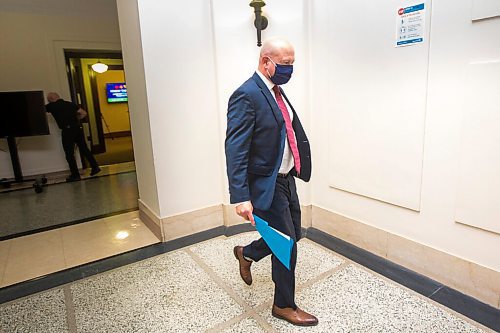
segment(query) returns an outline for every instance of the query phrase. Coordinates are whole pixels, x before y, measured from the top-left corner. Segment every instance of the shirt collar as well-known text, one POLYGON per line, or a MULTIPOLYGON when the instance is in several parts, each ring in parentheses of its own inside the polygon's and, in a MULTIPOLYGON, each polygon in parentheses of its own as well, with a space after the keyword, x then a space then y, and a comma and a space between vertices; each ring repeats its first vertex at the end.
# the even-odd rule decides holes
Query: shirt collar
POLYGON ((275 85, 274 83, 269 80, 266 76, 259 71, 261 70, 257 70, 256 72, 262 80, 266 85, 269 90, 272 91, 272 90, 275 85))

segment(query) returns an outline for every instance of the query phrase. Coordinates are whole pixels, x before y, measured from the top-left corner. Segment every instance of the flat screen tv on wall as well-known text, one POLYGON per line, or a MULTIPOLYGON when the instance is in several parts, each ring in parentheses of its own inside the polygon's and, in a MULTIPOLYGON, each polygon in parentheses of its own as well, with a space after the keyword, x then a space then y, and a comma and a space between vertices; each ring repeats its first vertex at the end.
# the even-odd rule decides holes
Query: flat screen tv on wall
POLYGON ((108 103, 123 103, 128 101, 128 97, 126 83, 122 82, 118 83, 107 83, 106 85, 106 89, 107 99, 108 103))
POLYGON ((50 134, 46 115, 43 91, 17 91, 13 92, 0 92, 0 137, 20 137, 44 135, 50 134))

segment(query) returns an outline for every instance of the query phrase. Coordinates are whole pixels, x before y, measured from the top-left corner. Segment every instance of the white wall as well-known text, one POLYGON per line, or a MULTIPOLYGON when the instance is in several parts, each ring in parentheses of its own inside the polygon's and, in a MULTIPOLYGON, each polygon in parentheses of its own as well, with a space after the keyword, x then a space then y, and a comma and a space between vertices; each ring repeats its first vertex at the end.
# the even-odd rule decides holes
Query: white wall
POLYGON ((146 81, 144 69, 144 62, 142 49, 141 30, 139 18, 137 1, 117 1, 118 14, 120 23, 120 32, 122 47, 123 60, 127 83, 127 89, 129 97, 128 103, 134 151, 134 155, 140 200, 151 210, 160 217, 160 206, 158 196, 158 190, 156 176, 157 172, 154 161, 151 132, 151 119, 148 107, 148 98, 146 88, 146 81))
POLYGON ((220 167, 220 150, 219 121, 217 111, 212 27, 209 2, 201 0, 178 3, 173 11, 171 3, 151 0, 138 1, 145 74, 153 151, 159 202, 160 217, 166 217, 222 203, 222 171, 220 167))
POLYGON ((491 18, 500 16, 500 2, 496 0, 472 0, 472 14, 471 18, 474 20, 478 20, 491 18))
MULTIPOLYGON (((41 4, 31 1, 3 0, 0 5, 0 91, 29 90, 58 91, 64 99, 69 99, 69 88, 65 71, 63 48, 91 48, 120 50, 116 9, 113 1, 74 1, 69 4, 60 0, 50 0, 41 4), (98 15, 91 15, 90 7, 100 9, 98 15)), ((25 175, 53 172, 68 169, 60 141, 60 131, 50 115, 49 122, 51 135, 18 139, 19 152, 22 170, 25 175)), ((6 142, 0 142, 0 178, 14 177, 6 142)))
POLYGON ((425 42, 417 45, 396 48, 396 25, 399 0, 392 0, 381 3, 361 1, 335 1, 330 4, 330 32, 328 42, 335 47, 327 64, 331 74, 329 85, 329 150, 330 162, 329 173, 330 185, 336 188, 418 211, 420 207, 420 193, 421 189, 428 60, 429 45, 428 40, 428 28, 424 38, 425 42), (347 18, 345 13, 353 13, 358 19, 347 18))
MULTIPOLYGON (((500 122, 493 91, 499 92, 498 65, 500 58, 500 19, 492 19, 471 23, 471 2, 427 1, 430 35, 421 46, 410 46, 399 55, 394 56, 394 46, 386 43, 396 34, 395 14, 386 15, 390 7, 382 6, 383 13, 378 13, 374 7, 370 14, 364 11, 370 4, 365 1, 342 1, 314 0, 311 11, 311 66, 313 151, 316 160, 312 191, 313 204, 376 227, 499 271, 500 267, 500 237, 498 230, 500 207, 496 171, 500 169, 500 157, 497 151, 500 122), (376 108, 386 104, 391 109, 397 101, 401 106, 399 96, 391 96, 393 91, 379 89, 392 87, 391 79, 414 88, 410 93, 417 91, 418 98, 400 112, 405 112, 417 105, 421 113, 423 103, 425 118, 400 117, 396 112, 387 119, 390 126, 408 131, 397 136, 391 127, 374 133, 367 120, 374 118, 376 127, 380 119, 376 117, 355 119, 358 114, 366 114, 366 110, 359 107, 373 102, 353 100, 357 95, 361 99, 371 95, 373 89, 382 93, 373 103, 376 108), (403 190, 408 184, 417 184, 418 174, 410 173, 415 164, 421 163, 421 184, 419 188, 418 209, 390 198, 395 191, 403 190), (422 77, 417 73, 413 76, 387 78, 371 69, 384 64, 388 72, 408 66, 410 74, 414 64, 421 71, 428 71, 427 94, 421 95, 421 83, 416 88, 412 85, 422 77), (393 173, 408 174, 408 183, 403 177, 386 188, 384 184, 368 183, 366 179, 376 179, 380 170, 374 163, 384 164, 393 173), (361 181, 369 189, 385 196, 377 196, 365 191, 332 188, 329 180, 332 174, 344 177, 341 181, 351 184, 361 181), (428 68, 417 60, 408 62, 405 52, 420 53, 422 48, 429 48, 428 68), (340 158, 344 159, 339 163, 357 163, 355 172, 346 172, 333 162, 340 158), (425 127, 421 144, 418 132, 409 129, 417 129, 420 120, 425 127), (370 37, 366 40, 360 39, 359 31, 352 28, 353 22, 370 37), (365 132, 370 134, 365 147, 358 144, 365 132), (472 81, 490 89, 470 89, 472 81), (378 19, 380 25, 387 28, 385 36, 378 27, 374 28, 378 19), (340 140, 341 144, 332 149, 332 139, 340 140), (377 145, 374 156, 372 144, 384 142, 391 144, 377 145), (334 126, 350 124, 350 130, 334 126), (416 153, 423 148, 418 161, 416 153), (395 33, 389 35, 391 24, 395 33), (407 152, 412 149, 414 153, 408 157, 407 152), (379 31, 373 35, 367 31, 379 31), (469 65, 481 61, 481 65, 469 65), (352 89, 360 90, 354 95, 352 89), (484 126, 477 125, 479 119, 484 126), (341 151, 340 156, 332 153, 341 151)), ((390 1, 395 10, 418 2, 390 1)), ((387 109, 379 109, 385 118, 387 109)))

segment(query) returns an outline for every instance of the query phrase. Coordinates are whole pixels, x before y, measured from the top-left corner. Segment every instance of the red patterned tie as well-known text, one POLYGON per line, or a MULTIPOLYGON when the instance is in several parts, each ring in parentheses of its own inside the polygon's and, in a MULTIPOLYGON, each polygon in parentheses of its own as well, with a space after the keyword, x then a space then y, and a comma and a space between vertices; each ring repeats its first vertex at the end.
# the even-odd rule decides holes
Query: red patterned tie
POLYGON ((286 129, 287 136, 290 148, 293 156, 295 168, 298 174, 300 174, 301 167, 299 151, 297 145, 295 135, 289 113, 282 97, 279 87, 276 84, 273 88, 275 95, 276 100, 285 121, 286 129))

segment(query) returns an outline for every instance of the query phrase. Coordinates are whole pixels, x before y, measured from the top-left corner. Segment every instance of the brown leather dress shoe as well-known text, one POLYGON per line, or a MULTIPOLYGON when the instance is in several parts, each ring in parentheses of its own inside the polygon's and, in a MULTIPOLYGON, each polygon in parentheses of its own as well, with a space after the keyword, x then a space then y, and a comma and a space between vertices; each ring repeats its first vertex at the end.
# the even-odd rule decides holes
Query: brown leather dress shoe
POLYGON ((243 247, 241 246, 238 246, 234 247, 233 251, 235 258, 239 261, 239 265, 240 275, 243 280, 247 285, 251 285, 252 283, 252 277, 250 269, 252 262, 245 259, 243 255, 243 247))
POLYGON ((272 311, 272 315, 277 318, 285 320, 294 325, 301 326, 314 326, 318 324, 318 319, 314 316, 304 311, 297 307, 297 309, 289 308, 280 308, 275 305, 273 305, 272 311))

